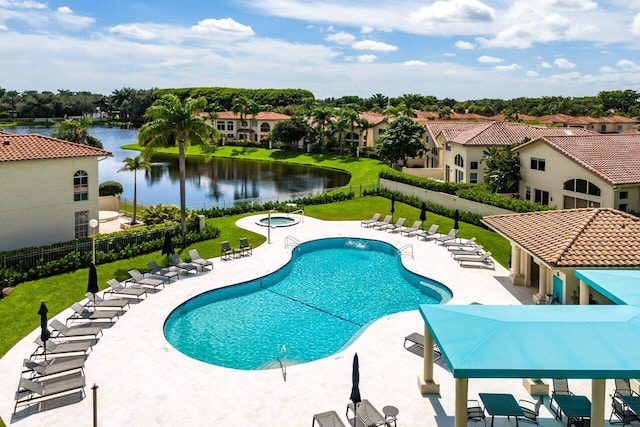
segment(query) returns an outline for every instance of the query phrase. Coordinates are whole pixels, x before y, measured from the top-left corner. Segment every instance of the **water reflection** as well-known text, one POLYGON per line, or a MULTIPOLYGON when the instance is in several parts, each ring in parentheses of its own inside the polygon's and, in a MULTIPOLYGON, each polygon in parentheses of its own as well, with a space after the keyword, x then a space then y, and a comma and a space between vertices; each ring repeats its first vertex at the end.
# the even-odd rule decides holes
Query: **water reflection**
MULTIPOLYGON (((217 158, 208 163, 201 160, 186 160, 186 192, 187 206, 193 209, 228 206, 254 198, 256 203, 263 203, 267 201, 285 200, 319 193, 326 189, 346 185, 349 180, 348 174, 320 168, 274 162, 227 159, 217 158)), ((150 172, 138 171, 138 201, 149 204, 179 204, 179 172, 176 158, 158 155, 154 156, 150 172)), ((100 139, 106 149, 112 152, 114 156, 100 161, 99 168, 100 182, 111 180, 120 182, 124 188, 123 197, 131 198, 133 193, 134 172, 118 172, 125 158, 137 155, 137 151, 125 150, 119 148, 123 145, 135 142, 137 138, 137 130, 102 127, 92 127, 89 132, 100 139)), ((37 133, 49 135, 51 130, 45 127, 16 127, 8 130, 19 133, 37 133)))

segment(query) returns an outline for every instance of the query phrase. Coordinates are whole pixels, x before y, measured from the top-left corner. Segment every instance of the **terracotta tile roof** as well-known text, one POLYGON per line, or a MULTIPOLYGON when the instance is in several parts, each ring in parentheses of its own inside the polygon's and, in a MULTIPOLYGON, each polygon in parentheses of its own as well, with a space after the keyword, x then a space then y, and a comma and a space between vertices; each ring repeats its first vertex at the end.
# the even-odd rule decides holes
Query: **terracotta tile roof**
POLYGON ((544 142, 612 185, 619 185, 640 183, 640 134, 594 134, 587 136, 546 136, 516 148, 515 151, 519 151, 524 147, 534 143, 544 142))
POLYGON ((630 123, 638 123, 638 119, 621 116, 607 116, 596 118, 585 116, 576 117, 563 114, 556 114, 554 115, 549 115, 538 117, 537 119, 542 122, 551 124, 564 123, 562 124, 573 125, 607 124, 630 123))
POLYGON ((542 126, 534 126, 520 123, 500 122, 481 123, 478 127, 469 129, 452 137, 449 141, 464 145, 483 146, 509 145, 521 142, 526 138, 535 139, 547 135, 593 135, 597 133, 585 129, 577 128, 573 129, 557 128, 550 128, 542 126))
POLYGON ((383 114, 372 112, 361 112, 363 113, 359 113, 359 117, 366 120, 370 123, 374 125, 382 122, 386 120, 386 118, 383 114))
POLYGON ((14 134, 4 132, 0 134, 0 162, 33 160, 63 158, 89 157, 104 156, 111 156, 112 152, 84 145, 36 134, 14 134))
MULTIPOLYGON (((273 112, 263 111, 254 116, 249 114, 245 119, 254 120, 263 120, 267 121, 272 120, 272 121, 281 120, 287 120, 291 118, 291 116, 284 114, 273 112)), ((217 119, 240 119, 240 115, 230 111, 217 112, 217 119)), ((209 118, 209 113, 203 113, 203 117, 209 118)))
POLYGON ((599 208, 595 209, 573 209, 516 214, 485 216, 482 221, 491 228, 514 242, 549 265, 557 267, 640 267, 640 218, 623 212, 608 208, 599 208))

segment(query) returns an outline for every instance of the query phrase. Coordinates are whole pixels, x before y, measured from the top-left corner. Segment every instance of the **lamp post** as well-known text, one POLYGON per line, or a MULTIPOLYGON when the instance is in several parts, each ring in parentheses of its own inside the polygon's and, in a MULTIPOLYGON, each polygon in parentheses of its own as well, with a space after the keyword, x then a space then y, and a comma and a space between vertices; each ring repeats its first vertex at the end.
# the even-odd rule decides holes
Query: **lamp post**
POLYGON ((92 232, 91 231, 92 237, 92 261, 95 266, 96 259, 95 238, 96 233, 98 225, 98 220, 92 218, 89 222, 89 227, 91 228, 92 232))

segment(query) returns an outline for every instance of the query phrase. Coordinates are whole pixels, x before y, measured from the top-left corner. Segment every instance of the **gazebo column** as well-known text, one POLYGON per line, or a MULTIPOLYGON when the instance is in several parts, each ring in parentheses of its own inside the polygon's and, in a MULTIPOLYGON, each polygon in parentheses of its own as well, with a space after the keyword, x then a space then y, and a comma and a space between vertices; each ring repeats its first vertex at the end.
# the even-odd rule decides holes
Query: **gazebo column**
POLYGON ((423 362, 423 375, 418 377, 418 383, 421 394, 439 394, 440 390, 439 383, 436 382, 433 376, 433 364, 434 360, 433 353, 434 343, 433 338, 428 328, 425 323, 424 330, 424 339, 423 362))
POLYGON ((526 251, 521 251, 522 256, 521 257, 521 269, 523 276, 523 286, 531 286, 531 257, 526 251))
POLYGON ((468 378, 455 378, 455 427, 466 427, 468 419, 467 418, 468 389, 468 378))
POLYGON ((521 248, 513 244, 511 246, 511 267, 510 276, 511 282, 515 285, 524 285, 524 277, 521 271, 522 259, 522 252, 521 248))
POLYGON ((605 407, 605 379, 592 379, 592 390, 591 397, 592 395, 591 414, 591 427, 604 427, 605 407))
POLYGON ((549 270, 547 266, 543 264, 539 264, 538 293, 533 295, 533 299, 535 303, 540 304, 544 304, 545 302, 546 294, 549 292, 547 291, 549 270))
POLYGON ((579 289, 579 301, 580 305, 589 305, 589 293, 590 287, 582 280, 580 280, 579 289))

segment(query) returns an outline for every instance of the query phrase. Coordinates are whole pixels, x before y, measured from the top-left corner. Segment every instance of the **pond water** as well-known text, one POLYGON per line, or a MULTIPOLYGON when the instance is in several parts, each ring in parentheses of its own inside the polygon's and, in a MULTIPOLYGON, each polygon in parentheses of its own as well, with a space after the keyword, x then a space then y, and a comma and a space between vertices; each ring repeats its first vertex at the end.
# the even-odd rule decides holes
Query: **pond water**
MULTIPOLYGON (((207 163, 201 160, 188 160, 186 167, 186 205, 191 209, 218 207, 227 207, 250 200, 260 204, 270 201, 282 201, 314 194, 318 194, 327 189, 346 185, 350 179, 348 174, 327 169, 275 162, 267 162, 216 158, 207 163)), ((89 133, 101 140, 105 149, 112 152, 113 156, 100 161, 99 168, 100 183, 109 180, 119 181, 124 187, 123 197, 133 199, 134 172, 118 172, 126 157, 135 157, 138 151, 120 149, 123 145, 137 142, 137 130, 112 127, 95 126, 90 128, 89 133)), ((137 171, 138 202, 154 205, 158 203, 179 205, 179 175, 177 159, 155 157, 150 172, 137 171)), ((19 134, 32 133, 50 135, 52 129, 46 126, 24 127, 4 128, 19 134)))

